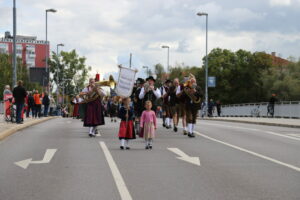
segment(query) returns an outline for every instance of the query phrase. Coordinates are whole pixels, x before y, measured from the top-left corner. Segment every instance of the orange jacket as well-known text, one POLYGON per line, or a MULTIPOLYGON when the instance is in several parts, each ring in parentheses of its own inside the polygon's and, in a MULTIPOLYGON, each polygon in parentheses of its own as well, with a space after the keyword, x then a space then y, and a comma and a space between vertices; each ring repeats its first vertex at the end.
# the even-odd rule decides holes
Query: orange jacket
POLYGON ((42 104, 40 98, 40 94, 34 94, 33 96, 35 104, 37 105, 41 105, 42 104))

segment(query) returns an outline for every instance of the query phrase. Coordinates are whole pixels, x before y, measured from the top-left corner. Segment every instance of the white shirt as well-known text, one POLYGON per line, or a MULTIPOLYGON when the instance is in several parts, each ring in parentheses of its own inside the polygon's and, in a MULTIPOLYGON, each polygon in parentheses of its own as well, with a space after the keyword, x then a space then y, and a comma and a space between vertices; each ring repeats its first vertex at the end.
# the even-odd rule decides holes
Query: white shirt
POLYGON ((180 92, 181 94, 181 86, 179 85, 176 90, 176 94, 177 96, 180 92))
MULTIPOLYGON (((157 99, 161 97, 161 94, 159 89, 157 87, 157 89, 153 91, 153 92, 157 99)), ((145 91, 143 87, 140 92, 139 97, 141 99, 143 99, 145 95, 145 91)))

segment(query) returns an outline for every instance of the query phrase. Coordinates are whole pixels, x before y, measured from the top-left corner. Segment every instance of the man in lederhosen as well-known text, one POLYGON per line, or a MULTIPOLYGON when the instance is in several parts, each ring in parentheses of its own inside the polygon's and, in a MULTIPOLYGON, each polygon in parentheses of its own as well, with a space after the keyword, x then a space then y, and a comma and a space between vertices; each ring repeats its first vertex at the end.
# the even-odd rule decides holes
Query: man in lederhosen
POLYGON ((163 89, 162 97, 163 101, 162 108, 165 114, 165 126, 168 130, 169 129, 173 126, 171 126, 172 122, 173 119, 171 118, 173 117, 171 111, 170 93, 172 91, 170 91, 172 87, 172 81, 170 80, 166 80, 163 89))
POLYGON ((178 86, 176 90, 176 95, 178 100, 177 109, 177 124, 178 126, 180 116, 182 118, 183 134, 186 135, 188 134, 188 129, 186 123, 186 112, 185 99, 185 95, 183 95, 184 91, 184 83, 187 81, 188 77, 185 77, 181 84, 179 85, 178 86))
POLYGON ((138 78, 136 82, 136 90, 134 91, 133 98, 134 107, 135 117, 135 131, 137 134, 141 131, 139 131, 140 127, 140 118, 142 113, 144 109, 143 100, 139 98, 139 93, 140 95, 141 90, 143 87, 145 82, 144 79, 140 78, 138 78))
POLYGON ((183 95, 185 99, 186 116, 186 120, 188 127, 188 136, 191 137, 195 137, 194 130, 194 125, 195 127, 198 111, 201 106, 201 99, 202 95, 201 88, 198 86, 197 85, 196 80, 193 76, 188 82, 188 83, 189 84, 185 85, 183 95))
POLYGON ((139 99, 143 100, 143 110, 145 110, 145 105, 144 105, 147 100, 151 101, 153 106, 152 105, 152 109, 155 113, 156 112, 157 104, 156 100, 161 97, 161 94, 159 89, 154 87, 155 79, 154 80, 153 76, 149 76, 146 80, 147 81, 144 85, 144 86, 141 90, 139 95, 139 99))

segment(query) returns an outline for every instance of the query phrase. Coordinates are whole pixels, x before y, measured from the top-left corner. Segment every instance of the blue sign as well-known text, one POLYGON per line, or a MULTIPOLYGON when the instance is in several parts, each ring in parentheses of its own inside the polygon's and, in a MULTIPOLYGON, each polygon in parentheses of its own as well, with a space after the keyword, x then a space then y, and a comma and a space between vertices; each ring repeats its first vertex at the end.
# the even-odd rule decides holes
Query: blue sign
POLYGON ((208 77, 208 87, 216 87, 216 77, 208 77))

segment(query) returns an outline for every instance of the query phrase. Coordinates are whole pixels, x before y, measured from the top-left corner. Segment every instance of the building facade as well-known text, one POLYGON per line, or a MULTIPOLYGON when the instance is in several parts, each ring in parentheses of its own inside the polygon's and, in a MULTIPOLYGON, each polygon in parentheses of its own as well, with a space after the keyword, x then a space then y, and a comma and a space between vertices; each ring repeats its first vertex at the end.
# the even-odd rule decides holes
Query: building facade
MULTIPOLYGON (((47 52, 49 58, 49 49, 48 52, 49 47, 49 43, 45 43, 47 42, 42 40, 37 40, 37 38, 36 37, 26 36, 16 36, 16 46, 17 52, 16 50, 17 57, 21 58, 24 65, 25 65, 29 68, 27 69, 34 67, 41 68, 45 68, 46 64, 45 63, 46 54, 47 52)), ((0 53, 13 54, 13 39, 9 32, 6 32, 4 38, 0 38, 0 53)))

